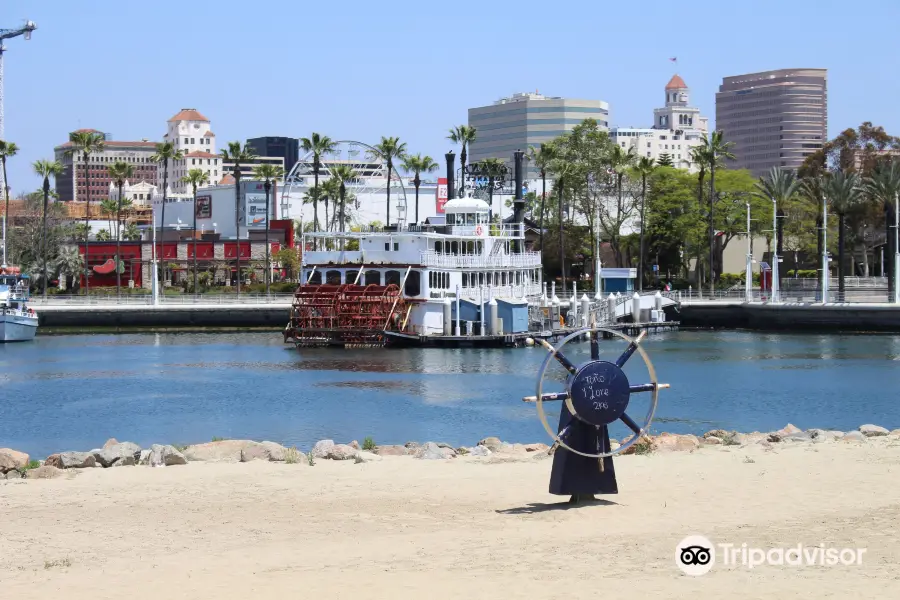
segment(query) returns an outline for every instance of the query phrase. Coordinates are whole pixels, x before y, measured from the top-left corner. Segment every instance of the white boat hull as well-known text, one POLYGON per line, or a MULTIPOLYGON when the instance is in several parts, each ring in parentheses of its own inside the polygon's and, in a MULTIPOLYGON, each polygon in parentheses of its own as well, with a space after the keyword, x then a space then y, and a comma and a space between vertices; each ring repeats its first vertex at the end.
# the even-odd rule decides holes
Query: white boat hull
POLYGON ((30 341, 34 338, 38 327, 38 317, 22 316, 10 314, 0 314, 0 342, 30 341))

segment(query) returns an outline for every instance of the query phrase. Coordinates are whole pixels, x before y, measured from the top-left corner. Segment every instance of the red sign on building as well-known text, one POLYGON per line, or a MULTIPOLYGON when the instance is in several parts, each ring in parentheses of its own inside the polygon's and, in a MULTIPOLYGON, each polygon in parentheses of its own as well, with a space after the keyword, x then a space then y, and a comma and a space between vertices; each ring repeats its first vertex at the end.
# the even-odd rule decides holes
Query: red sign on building
POLYGON ((448 200, 448 185, 447 178, 438 178, 437 192, 436 197, 436 214, 444 214, 444 206, 448 200))

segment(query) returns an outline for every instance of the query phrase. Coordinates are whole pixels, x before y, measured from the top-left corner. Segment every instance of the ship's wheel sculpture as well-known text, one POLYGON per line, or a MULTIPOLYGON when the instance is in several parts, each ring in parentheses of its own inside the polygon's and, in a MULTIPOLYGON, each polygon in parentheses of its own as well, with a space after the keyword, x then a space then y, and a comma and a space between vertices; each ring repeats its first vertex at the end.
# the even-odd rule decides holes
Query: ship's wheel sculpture
POLYGON ((659 390, 670 386, 657 383, 655 370, 646 352, 640 344, 645 332, 633 339, 617 331, 598 327, 592 327, 569 334, 556 348, 544 340, 535 340, 549 351, 539 370, 535 395, 522 399, 527 402, 535 402, 542 425, 553 440, 554 457, 549 490, 552 494, 571 496, 571 503, 592 499, 594 494, 614 494, 618 492, 612 460, 613 456, 623 453, 637 443, 649 428, 657 407, 659 390), (568 342, 586 335, 590 336, 591 359, 580 365, 574 364, 561 352, 568 342), (649 375, 650 383, 635 385, 630 383, 623 367, 636 351, 642 358, 649 375), (544 382, 550 363, 555 360, 567 371, 565 391, 544 393, 544 382), (600 360, 600 334, 623 339, 629 345, 615 361, 600 360), (640 426, 626 411, 632 394, 646 392, 651 394, 648 410, 640 426), (614 450, 611 446, 608 427, 621 421, 633 435, 614 450), (548 422, 543 403, 548 401, 562 401, 558 426, 555 433, 548 422))

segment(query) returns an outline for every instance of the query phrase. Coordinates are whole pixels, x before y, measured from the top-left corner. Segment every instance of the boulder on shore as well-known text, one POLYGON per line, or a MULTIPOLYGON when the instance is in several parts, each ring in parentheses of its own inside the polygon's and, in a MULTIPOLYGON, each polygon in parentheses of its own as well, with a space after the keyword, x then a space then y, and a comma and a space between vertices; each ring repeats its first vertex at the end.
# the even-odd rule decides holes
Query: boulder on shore
POLYGON ((0 448, 0 474, 2 474, 12 470, 22 470, 28 464, 30 457, 27 453, 22 452, 8 448, 0 448))
POLYGON ((103 449, 93 452, 95 460, 103 467, 110 467, 117 464, 120 461, 130 458, 132 466, 140 458, 141 448, 136 444, 129 442, 116 443, 111 445, 107 442, 103 449))
POLYGON ((862 432, 858 431, 849 431, 841 437, 841 441, 850 442, 865 442, 867 438, 862 432))
POLYGON ((17 470, 13 469, 8 471, 5 475, 0 472, 0 479, 4 479, 11 480, 20 479, 24 476, 17 470))
POLYGON ((326 458, 331 449, 336 445, 333 440, 328 439, 317 441, 310 452, 314 458, 320 458, 322 459, 326 458))
POLYGON ((59 477, 63 474, 62 470, 50 465, 46 465, 33 469, 27 470, 23 476, 27 479, 51 479, 59 477))
POLYGON ((330 448, 325 458, 333 460, 347 460, 354 459, 356 455, 359 451, 351 446, 346 444, 333 444, 330 448))
POLYGON ((383 460, 381 456, 367 451, 358 451, 354 459, 356 464, 364 463, 377 462, 383 460))
POLYGON ((248 440, 221 440, 206 443, 191 445, 184 449, 183 454, 184 458, 189 461, 216 462, 240 462, 243 449, 249 444, 255 443, 248 440))
POLYGON ((273 462, 281 462, 285 461, 286 448, 274 442, 266 441, 262 442, 249 442, 241 451, 241 462, 249 462, 255 460, 261 460, 273 462))
POLYGON ((456 452, 451 448, 445 448, 439 447, 435 442, 428 442, 416 450, 415 458, 430 460, 450 459, 456 456, 456 452))
POLYGON ((877 425, 871 424, 864 424, 859 427, 859 431, 866 437, 879 437, 888 435, 889 431, 885 428, 877 425))
POLYGON ((120 443, 115 439, 117 438, 109 438, 105 443, 103 446, 103 449, 107 449, 120 443))
POLYGON ((84 468, 93 468, 96 464, 96 460, 92 452, 81 452, 69 451, 50 455, 45 461, 45 465, 61 469, 84 468))
POLYGON ((487 448, 492 452, 497 452, 503 446, 503 442, 497 437, 492 436, 483 439, 478 442, 477 446, 483 446, 487 448))
POLYGON ((409 454, 409 452, 406 446, 394 445, 379 446, 374 449, 374 454, 382 456, 405 456, 409 454))
POLYGON ((697 436, 689 434, 684 435, 665 433, 653 438, 652 446, 654 451, 692 451, 700 448, 700 442, 697 436))
POLYGON ((183 465, 188 464, 185 456, 171 445, 167 445, 153 444, 150 449, 150 452, 147 458, 147 464, 152 467, 163 467, 168 466, 183 465))
POLYGON ((840 431, 817 429, 811 429, 807 431, 814 442, 822 442, 833 441, 843 438, 844 433, 840 431))

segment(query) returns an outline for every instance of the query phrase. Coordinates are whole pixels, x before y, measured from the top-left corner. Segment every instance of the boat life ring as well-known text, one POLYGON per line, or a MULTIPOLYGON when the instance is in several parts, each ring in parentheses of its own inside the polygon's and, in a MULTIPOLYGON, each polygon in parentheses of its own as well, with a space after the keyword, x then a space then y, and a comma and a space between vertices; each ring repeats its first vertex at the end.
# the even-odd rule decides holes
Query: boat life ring
POLYGON ((475 231, 476 235, 482 235, 483 231, 482 225, 481 227, 480 225, 476 227, 475 231))

